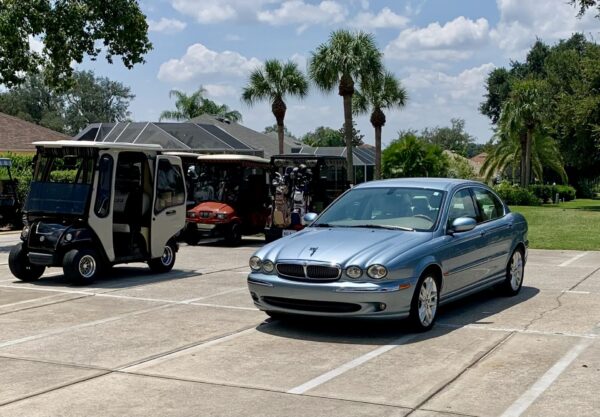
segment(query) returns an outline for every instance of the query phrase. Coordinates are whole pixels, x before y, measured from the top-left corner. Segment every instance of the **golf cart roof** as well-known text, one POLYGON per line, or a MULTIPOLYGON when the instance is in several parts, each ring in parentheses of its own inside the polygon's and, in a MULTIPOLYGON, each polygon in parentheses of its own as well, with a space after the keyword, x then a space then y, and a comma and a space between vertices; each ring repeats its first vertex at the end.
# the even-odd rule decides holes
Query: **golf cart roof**
POLYGON ((170 152, 166 152, 163 154, 168 155, 177 156, 181 158, 193 158, 194 160, 201 156, 202 154, 190 152, 178 151, 168 151, 170 152))
POLYGON ((102 149, 138 151, 153 151, 158 152, 163 150, 162 146, 153 144, 139 144, 125 143, 103 142, 71 140, 60 140, 58 141, 45 141, 33 142, 33 145, 37 147, 52 148, 61 148, 65 147, 74 148, 87 148, 102 149))
POLYGON ((347 159, 343 156, 329 155, 303 154, 304 153, 293 153, 291 154, 286 154, 272 155, 271 160, 281 159, 298 160, 341 160, 345 161, 347 159))
POLYGON ((9 158, 0 158, 0 166, 12 167, 12 160, 9 158))
POLYGON ((197 159, 202 162, 222 162, 226 163, 243 162, 248 162, 267 165, 271 162, 267 159, 255 156, 248 155, 232 154, 213 154, 211 155, 200 155, 197 159))

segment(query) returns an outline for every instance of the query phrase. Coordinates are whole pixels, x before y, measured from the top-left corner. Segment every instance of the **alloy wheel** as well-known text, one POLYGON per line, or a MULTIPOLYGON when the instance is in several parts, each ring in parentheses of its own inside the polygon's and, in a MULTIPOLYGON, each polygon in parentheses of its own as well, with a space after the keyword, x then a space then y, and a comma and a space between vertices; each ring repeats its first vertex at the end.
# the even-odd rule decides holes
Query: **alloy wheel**
POLYGON ((517 250, 512 256, 509 270, 510 276, 510 282, 511 288, 515 291, 520 287, 523 277, 523 261, 521 252, 517 250))
POLYGON ((422 282, 419 294, 418 305, 419 320, 423 327, 429 326, 433 321, 436 314, 438 303, 438 292, 437 285, 433 277, 426 277, 424 281, 422 282))
POLYGON ((96 273, 97 265, 96 261, 94 257, 90 255, 83 255, 79 261, 78 268, 79 272, 83 278, 88 278, 92 277, 96 273))

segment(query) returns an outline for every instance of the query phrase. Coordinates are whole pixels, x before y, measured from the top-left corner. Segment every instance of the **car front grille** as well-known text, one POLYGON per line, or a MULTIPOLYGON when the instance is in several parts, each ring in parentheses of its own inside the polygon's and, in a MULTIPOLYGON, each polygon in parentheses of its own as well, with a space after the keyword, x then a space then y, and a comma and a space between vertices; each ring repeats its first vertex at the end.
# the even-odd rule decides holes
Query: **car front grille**
POLYGON ((276 297, 262 297, 263 301, 273 306, 292 310, 317 312, 340 313, 349 313, 358 311, 362 308, 359 304, 336 302, 320 301, 296 299, 276 297))
POLYGON ((285 278, 310 281, 323 282, 335 281, 339 278, 341 270, 338 266, 322 265, 308 264, 306 265, 290 263, 278 263, 276 266, 279 275, 285 278))

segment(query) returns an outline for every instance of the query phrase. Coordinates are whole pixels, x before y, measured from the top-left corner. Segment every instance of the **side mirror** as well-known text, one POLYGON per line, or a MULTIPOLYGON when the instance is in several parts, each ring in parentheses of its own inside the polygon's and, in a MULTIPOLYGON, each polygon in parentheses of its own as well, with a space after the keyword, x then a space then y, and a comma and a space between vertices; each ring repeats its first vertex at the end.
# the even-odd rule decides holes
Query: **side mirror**
POLYGON ((311 223, 316 219, 318 215, 315 213, 306 213, 303 218, 303 219, 306 224, 310 224, 311 223))
POLYGON ((460 217, 455 219, 452 223, 450 228, 449 233, 455 233, 466 232, 472 230, 477 224, 476 220, 472 218, 468 217, 460 217))

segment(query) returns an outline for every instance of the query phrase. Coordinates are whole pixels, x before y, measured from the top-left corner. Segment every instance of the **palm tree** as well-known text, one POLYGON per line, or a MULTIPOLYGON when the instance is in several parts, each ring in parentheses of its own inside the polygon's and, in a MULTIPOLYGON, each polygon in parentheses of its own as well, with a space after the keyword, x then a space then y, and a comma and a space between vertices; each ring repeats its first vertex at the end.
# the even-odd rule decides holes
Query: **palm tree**
MULTIPOLYGON (((496 135, 498 142, 493 151, 489 154, 481 168, 480 173, 484 178, 488 182, 496 173, 504 171, 507 167, 512 166, 512 175, 514 179, 516 167, 522 162, 523 148, 521 142, 522 135, 511 135, 499 129, 496 135)), ((542 181, 544 166, 559 174, 563 182, 567 185, 568 179, 564 167, 560 150, 555 139, 552 138, 545 129, 539 129, 532 135, 531 152, 531 165, 532 173, 542 181)))
POLYGON ((309 76, 320 89, 327 92, 333 91, 337 85, 339 95, 343 96, 345 138, 347 149, 347 165, 348 181, 353 184, 354 180, 352 145, 352 97, 355 91, 355 82, 363 83, 367 79, 375 77, 382 72, 382 54, 377 48, 373 35, 361 31, 357 33, 342 29, 332 32, 327 43, 322 44, 317 47, 316 51, 312 52, 308 67, 309 76))
POLYGON ((407 94, 401 84, 391 72, 386 72, 380 76, 367 80, 361 85, 361 89, 355 91, 352 102, 354 114, 363 114, 371 110, 370 121, 375 130, 375 168, 374 179, 381 179, 381 143, 382 127, 385 125, 386 119, 383 109, 390 109, 396 107, 400 108, 406 105, 407 98, 407 94))
POLYGON ((544 81, 532 79, 517 80, 512 86, 512 90, 508 99, 504 104, 499 119, 499 128, 502 134, 518 137, 521 150, 521 186, 525 187, 530 184, 531 180, 532 162, 532 146, 534 135, 538 135, 543 128, 543 123, 548 105, 545 92, 546 85, 544 81))
POLYGON ((201 109, 205 99, 203 95, 207 92, 201 85, 195 92, 188 96, 184 92, 174 89, 169 92, 169 97, 171 98, 176 97, 176 110, 172 111, 163 111, 159 118, 159 122, 165 119, 184 120, 189 120, 204 113, 201 109))
POLYGON ((243 88, 242 96, 242 100, 251 106, 259 101, 268 100, 271 104, 272 113, 275 117, 278 130, 279 149, 279 153, 284 153, 284 121, 287 108, 284 99, 288 95, 303 98, 308 94, 308 83, 306 77, 299 69, 297 64, 291 61, 284 63, 276 59, 266 60, 264 67, 255 69, 250 75, 247 86, 243 88))
POLYGON ((169 93, 169 98, 176 97, 176 110, 172 111, 163 111, 160 116, 159 120, 167 119, 182 120, 189 120, 201 115, 207 114, 223 118, 235 122, 239 122, 243 119, 240 112, 236 110, 232 110, 225 104, 220 105, 209 99, 204 97, 206 91, 201 85, 196 91, 189 96, 180 90, 171 90, 169 93))

